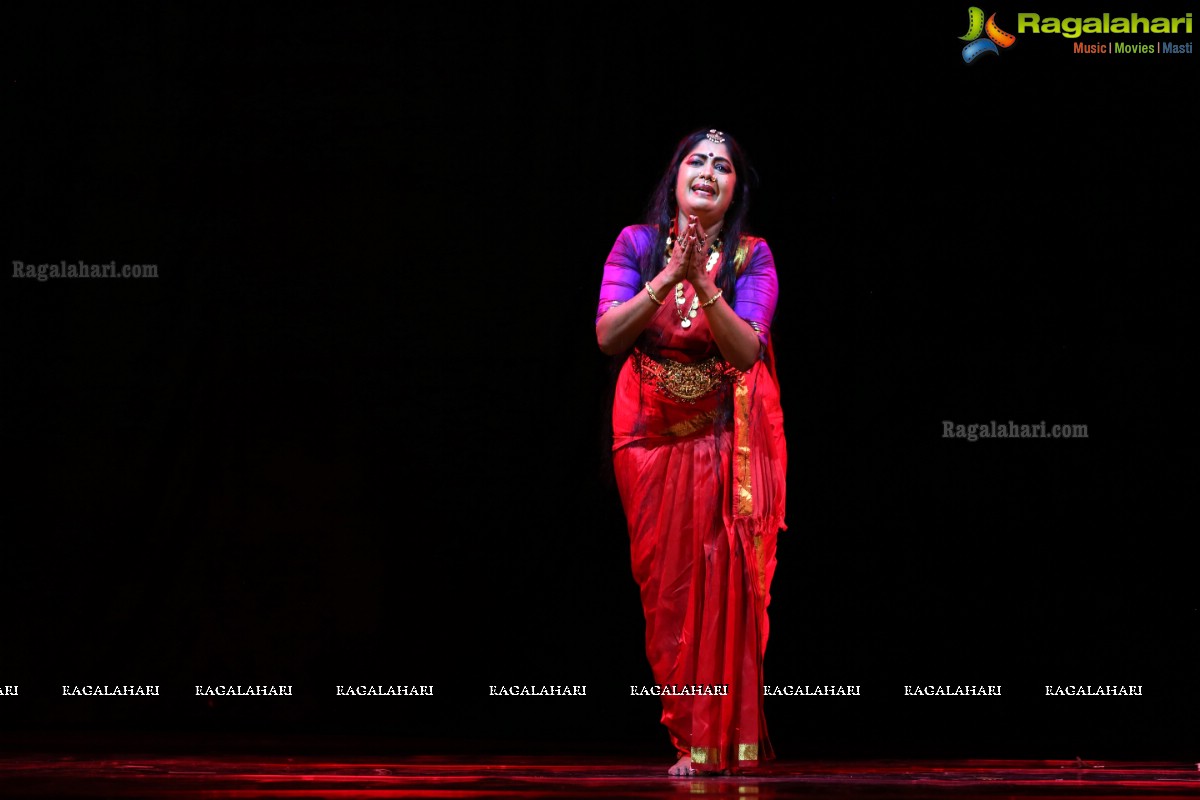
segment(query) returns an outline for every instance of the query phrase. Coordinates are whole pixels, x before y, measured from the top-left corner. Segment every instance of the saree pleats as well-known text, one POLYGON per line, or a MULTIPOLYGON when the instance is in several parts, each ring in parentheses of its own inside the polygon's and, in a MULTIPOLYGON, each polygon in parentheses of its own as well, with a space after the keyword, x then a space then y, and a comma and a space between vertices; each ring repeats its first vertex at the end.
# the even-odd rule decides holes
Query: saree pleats
POLYGON ((695 401, 683 402, 662 396, 640 379, 630 359, 618 380, 614 413, 614 469, 629 528, 632 573, 639 587, 646 623, 646 650, 656 684, 666 687, 693 687, 703 690, 693 694, 663 694, 662 720, 679 755, 690 755, 693 768, 703 772, 751 768, 774 757, 763 712, 763 661, 768 635, 769 590, 776 563, 777 531, 783 527, 783 479, 786 462, 775 378, 764 363, 745 373, 735 373, 721 389, 695 401))

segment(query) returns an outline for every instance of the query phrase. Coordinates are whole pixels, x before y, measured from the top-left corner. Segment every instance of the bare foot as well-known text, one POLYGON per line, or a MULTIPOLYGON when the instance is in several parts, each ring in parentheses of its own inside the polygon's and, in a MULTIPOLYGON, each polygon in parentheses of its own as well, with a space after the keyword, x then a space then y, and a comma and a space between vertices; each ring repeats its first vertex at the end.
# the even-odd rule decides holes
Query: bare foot
POLYGON ((687 776, 694 775, 695 771, 691 766, 690 756, 686 755, 679 758, 677 762, 669 769, 668 774, 672 776, 687 776))

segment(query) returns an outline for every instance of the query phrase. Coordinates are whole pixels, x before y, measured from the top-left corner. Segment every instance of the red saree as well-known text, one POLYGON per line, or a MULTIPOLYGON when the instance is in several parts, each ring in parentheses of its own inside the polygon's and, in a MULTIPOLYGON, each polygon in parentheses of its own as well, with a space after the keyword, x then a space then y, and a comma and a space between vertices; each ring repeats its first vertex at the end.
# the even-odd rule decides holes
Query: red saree
POLYGON ((646 623, 646 649, 656 684, 665 687, 691 687, 697 693, 663 694, 662 720, 679 755, 689 755, 694 769, 701 772, 740 771, 774 758, 763 711, 763 662, 768 636, 769 589, 776 564, 776 536, 784 526, 786 451, 772 349, 768 339, 763 358, 749 372, 739 372, 722 361, 702 313, 684 330, 668 301, 639 341, 653 354, 636 348, 625 361, 617 382, 613 411, 615 476, 628 523, 633 574, 640 590, 646 623))

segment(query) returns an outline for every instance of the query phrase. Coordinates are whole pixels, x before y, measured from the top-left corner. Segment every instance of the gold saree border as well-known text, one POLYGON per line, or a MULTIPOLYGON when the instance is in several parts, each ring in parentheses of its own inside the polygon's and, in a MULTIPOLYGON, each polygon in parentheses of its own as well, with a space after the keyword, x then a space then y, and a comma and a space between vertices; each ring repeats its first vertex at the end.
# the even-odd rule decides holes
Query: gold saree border
POLYGON ((749 388, 745 379, 745 372, 738 375, 734 388, 734 412, 735 416, 734 435, 734 496, 735 512, 737 516, 750 516, 753 510, 751 460, 750 453, 750 432, 749 427, 750 405, 749 388))
MULTIPOLYGON (((720 752, 718 747, 698 747, 692 746, 690 750, 690 759, 693 764, 718 764, 720 759, 720 752)), ((742 762, 759 760, 759 747, 758 742, 752 743, 742 743, 737 745, 737 760, 742 762)))
POLYGON ((763 544, 763 535, 760 533, 755 533, 752 537, 752 546, 754 551, 759 595, 760 598, 765 597, 766 593, 765 583, 767 554, 763 544))
POLYGON ((704 413, 678 423, 665 429, 661 434, 665 436, 678 437, 684 437, 692 435, 697 431, 711 424, 718 414, 715 408, 704 413))

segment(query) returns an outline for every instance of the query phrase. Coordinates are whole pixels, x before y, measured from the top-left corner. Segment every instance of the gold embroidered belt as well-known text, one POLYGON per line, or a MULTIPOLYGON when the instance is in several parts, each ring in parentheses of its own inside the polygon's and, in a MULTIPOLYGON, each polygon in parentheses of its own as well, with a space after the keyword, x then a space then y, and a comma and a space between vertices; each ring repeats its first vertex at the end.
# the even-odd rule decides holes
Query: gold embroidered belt
POLYGON ((731 367, 718 355, 697 363, 683 363, 668 359, 657 360, 635 349, 633 365, 636 373, 645 381, 651 382, 659 393, 683 402, 691 403, 712 393, 731 378, 731 367))

